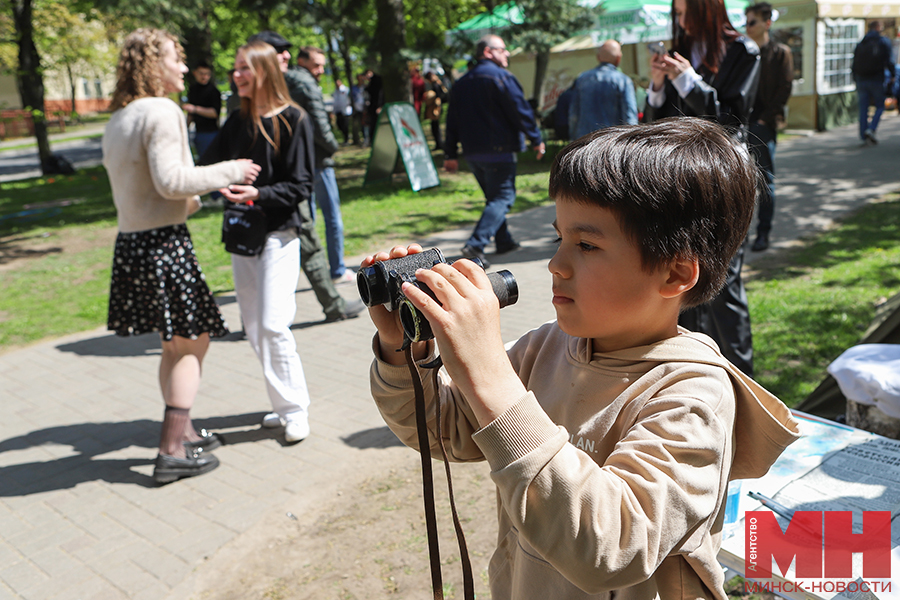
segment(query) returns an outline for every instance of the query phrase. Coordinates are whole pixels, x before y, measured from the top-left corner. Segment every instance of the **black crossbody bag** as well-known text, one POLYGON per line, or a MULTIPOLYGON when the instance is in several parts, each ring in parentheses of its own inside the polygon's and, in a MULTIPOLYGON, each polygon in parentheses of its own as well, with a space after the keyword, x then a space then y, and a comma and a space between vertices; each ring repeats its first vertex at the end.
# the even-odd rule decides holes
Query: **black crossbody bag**
POLYGON ((222 241, 225 245, 225 249, 230 253, 246 256, 255 256, 261 253, 264 247, 267 233, 266 217, 263 209, 250 202, 243 204, 227 202, 224 210, 222 230, 222 241))

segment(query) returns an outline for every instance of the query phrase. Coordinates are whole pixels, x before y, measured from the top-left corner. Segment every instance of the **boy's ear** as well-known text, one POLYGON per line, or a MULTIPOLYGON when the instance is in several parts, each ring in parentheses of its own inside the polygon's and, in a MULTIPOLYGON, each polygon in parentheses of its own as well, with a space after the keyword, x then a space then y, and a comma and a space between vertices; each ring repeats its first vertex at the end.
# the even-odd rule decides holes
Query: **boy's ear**
POLYGON ((667 268, 667 278, 660 291, 661 295, 665 298, 674 298, 690 290, 697 284, 699 277, 699 264, 696 258, 687 259, 680 258, 672 261, 667 268))

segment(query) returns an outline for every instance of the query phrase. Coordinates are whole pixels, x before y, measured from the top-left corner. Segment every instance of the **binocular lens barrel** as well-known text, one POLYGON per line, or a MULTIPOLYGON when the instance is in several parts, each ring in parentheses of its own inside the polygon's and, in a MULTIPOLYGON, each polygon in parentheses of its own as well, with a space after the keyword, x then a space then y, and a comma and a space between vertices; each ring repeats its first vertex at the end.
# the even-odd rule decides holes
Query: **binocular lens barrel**
MULTIPOLYGON (((406 336, 411 342, 423 341, 434 338, 433 332, 427 319, 409 300, 403 300, 399 307, 400 321, 406 336)), ((497 272, 487 274, 493 290, 499 301, 499 308, 503 308, 516 303, 518 299, 518 285, 513 275, 508 269, 497 272)), ((431 296, 430 290, 423 289, 431 296)), ((425 285, 419 284, 420 289, 425 285)))
MULTIPOLYGON (((357 274, 357 285, 360 296, 365 305, 371 307, 384 304, 389 310, 399 310, 401 324, 408 339, 412 341, 423 341, 434 337, 427 319, 403 294, 401 287, 404 282, 409 282, 430 295, 434 296, 427 286, 416 279, 415 274, 418 269, 430 269, 440 263, 448 263, 439 248, 432 249, 400 258, 377 262, 370 266, 359 270, 357 274)), ((518 299, 518 285, 512 273, 507 270, 487 274, 493 290, 502 308, 516 303, 518 299)), ((481 261, 475 260, 476 264, 483 268, 481 261)))
POLYGON ((446 261, 441 251, 437 247, 426 251, 401 258, 378 262, 364 269, 360 269, 357 274, 357 285, 360 296, 365 305, 370 307, 382 304, 389 304, 392 310, 397 308, 400 298, 392 298, 391 289, 392 274, 400 274, 412 279, 417 268, 430 269, 436 265, 446 261))

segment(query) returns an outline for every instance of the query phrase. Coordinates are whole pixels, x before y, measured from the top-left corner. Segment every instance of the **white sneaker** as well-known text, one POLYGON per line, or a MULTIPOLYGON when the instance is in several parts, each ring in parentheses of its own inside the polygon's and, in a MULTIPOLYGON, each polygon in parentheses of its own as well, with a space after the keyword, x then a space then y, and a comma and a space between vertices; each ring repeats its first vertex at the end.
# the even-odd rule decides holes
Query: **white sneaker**
POLYGON ((287 422, 285 426, 285 441, 289 443, 293 443, 301 441, 307 438, 310 433, 310 428, 307 419, 300 419, 287 422))
POLYGON ((340 285, 352 283, 356 282, 356 275, 351 269, 347 269, 338 277, 332 279, 334 285, 340 285))
POLYGON ((265 428, 275 428, 280 427, 284 425, 284 421, 276 412, 272 412, 265 415, 262 420, 261 426, 265 428))

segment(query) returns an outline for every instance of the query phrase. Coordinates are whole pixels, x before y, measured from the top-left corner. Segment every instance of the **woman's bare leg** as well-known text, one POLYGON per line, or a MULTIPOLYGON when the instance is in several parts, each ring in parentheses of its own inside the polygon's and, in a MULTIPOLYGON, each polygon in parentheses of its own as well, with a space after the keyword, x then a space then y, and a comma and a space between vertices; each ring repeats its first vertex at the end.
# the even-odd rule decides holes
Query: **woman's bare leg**
POLYGON ((199 388, 202 369, 202 362, 209 345, 209 335, 205 333, 195 340, 174 335, 171 341, 162 340, 162 356, 159 373, 160 385, 166 408, 159 448, 160 453, 181 458, 185 457, 183 443, 186 439, 192 441, 200 439, 192 425, 189 414, 199 388))

